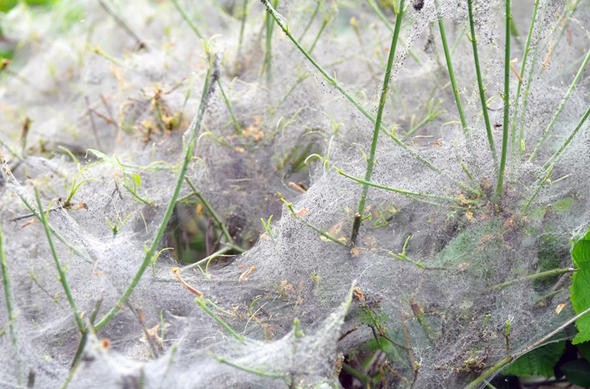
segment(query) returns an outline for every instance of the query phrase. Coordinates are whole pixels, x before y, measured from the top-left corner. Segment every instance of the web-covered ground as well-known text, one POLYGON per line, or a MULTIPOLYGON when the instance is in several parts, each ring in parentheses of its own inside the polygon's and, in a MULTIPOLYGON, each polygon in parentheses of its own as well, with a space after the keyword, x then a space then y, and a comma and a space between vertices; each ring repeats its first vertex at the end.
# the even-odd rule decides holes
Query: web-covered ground
MULTIPOLYGON (((77 387, 337 387, 344 381, 382 374, 384 385, 406 387, 459 387, 471 381, 486 368, 534 343, 573 315, 569 306, 569 273, 536 279, 529 275, 570 266, 569 238, 589 221, 589 137, 587 124, 576 134, 547 178, 542 167, 572 132, 589 104, 587 72, 583 73, 535 157, 531 157, 589 49, 589 5, 560 1, 541 5, 529 61, 527 105, 514 101, 511 116, 523 139, 511 140, 503 200, 493 205, 496 166, 486 138, 475 80, 465 5, 440 1, 470 132, 467 137, 460 126, 439 39, 434 2, 409 3, 396 58, 372 182, 429 197, 370 187, 366 214, 355 247, 347 246, 362 186, 338 172, 363 178, 374 125, 325 80, 275 25, 270 47, 263 4, 245 1, 248 15, 239 44, 243 1, 179 2, 207 42, 205 46, 170 1, 60 2, 49 11, 20 6, 1 19, 5 37, 17 44, 15 57, 0 77, 0 155, 3 160, 0 208, 6 263, 0 314, 0 387, 77 387), (87 337, 76 368, 70 369, 82 340, 42 225, 22 199, 36 207, 34 188, 38 191, 52 229, 56 252, 84 325, 97 322, 114 306, 137 273, 171 198, 186 142, 185 130, 197 112, 210 60, 205 48, 221 55, 220 77, 209 102, 188 172, 181 199, 159 252, 118 314, 102 328, 87 337), (236 246, 249 250, 238 256, 216 258, 197 267, 182 267, 227 245, 201 202, 194 203, 196 188, 222 220, 236 246), (179 266, 181 278, 204 295, 204 308, 171 270, 179 266), (187 243, 197 235, 205 241, 200 250, 187 243), (8 299, 12 304, 13 316, 4 308, 8 299)), ((322 65, 373 114, 376 110, 392 32, 368 2, 351 1, 279 3, 278 9, 292 32, 322 65)), ((503 2, 475 2, 476 26, 496 146, 502 139, 503 2)), ((515 70, 519 68, 533 5, 514 4, 514 19, 521 36, 512 42, 515 70)), ((520 75, 510 73, 513 97, 520 75)), ((393 24, 392 10, 383 7, 384 16, 393 24)))

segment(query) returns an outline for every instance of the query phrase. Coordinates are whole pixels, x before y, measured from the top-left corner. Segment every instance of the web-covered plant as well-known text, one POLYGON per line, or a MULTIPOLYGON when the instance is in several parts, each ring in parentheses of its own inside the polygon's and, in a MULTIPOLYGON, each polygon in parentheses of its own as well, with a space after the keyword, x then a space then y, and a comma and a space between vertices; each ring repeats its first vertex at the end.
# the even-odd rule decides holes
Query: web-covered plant
POLYGON ((0 192, 2 275, 0 382, 3 387, 331 387, 378 384, 388 387, 476 387, 518 357, 542 344, 569 336, 563 331, 574 319, 568 288, 573 268, 569 252, 570 238, 588 225, 590 180, 588 71, 590 7, 582 1, 523 2, 497 1, 296 1, 63 1, 43 10, 20 5, 1 17, 3 38, 16 44, 12 60, 4 60, 1 79, 0 192))

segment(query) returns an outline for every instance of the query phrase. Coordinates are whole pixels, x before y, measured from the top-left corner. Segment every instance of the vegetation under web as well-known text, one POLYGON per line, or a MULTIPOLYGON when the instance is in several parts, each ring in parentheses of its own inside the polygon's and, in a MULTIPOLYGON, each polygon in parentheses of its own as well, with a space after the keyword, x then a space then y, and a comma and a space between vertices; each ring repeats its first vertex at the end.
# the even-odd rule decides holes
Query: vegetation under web
MULTIPOLYGON (((7 3, 0 18, 0 97, 0 251, 3 293, 0 302, 0 381, 4 387, 170 387, 480 387, 500 373, 549 376, 565 348, 589 341, 587 274, 590 177, 588 76, 590 7, 579 0, 547 2, 474 1, 248 0, 174 1, 64 1, 7 3)), ((562 369, 569 382, 582 382, 573 365, 562 369)))

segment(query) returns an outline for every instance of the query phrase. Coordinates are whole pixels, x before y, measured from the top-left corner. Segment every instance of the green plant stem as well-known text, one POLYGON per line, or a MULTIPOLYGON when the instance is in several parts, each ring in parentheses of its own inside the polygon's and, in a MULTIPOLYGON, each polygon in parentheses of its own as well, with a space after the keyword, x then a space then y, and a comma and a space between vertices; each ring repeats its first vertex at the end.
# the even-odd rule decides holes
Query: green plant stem
POLYGON ((276 378, 281 379, 288 383, 290 382, 289 375, 284 373, 280 373, 270 372, 258 369, 250 368, 240 364, 230 361, 223 357, 215 356, 215 359, 220 363, 225 364, 232 367, 245 372, 262 377, 271 378, 276 378))
POLYGON ((327 26, 330 21, 331 17, 331 13, 327 16, 326 16, 322 19, 322 23, 319 30, 316 35, 313 42, 310 47, 308 51, 311 54, 313 51, 323 32, 327 26))
POLYGON ((550 133, 558 117, 562 111, 565 105, 581 78, 584 72, 586 66, 590 60, 590 50, 588 50, 579 68, 577 73, 574 78, 570 84, 566 93, 560 102, 558 108, 554 113, 551 120, 543 132, 543 135, 541 139, 537 144, 530 157, 529 158, 529 162, 533 161, 537 154, 540 148, 546 140, 550 133))
POLYGON ((483 84, 483 79, 481 74, 475 29, 475 25, 473 15, 472 4, 473 0, 468 0, 467 5, 468 3, 469 20, 471 36, 470 38, 472 45, 473 54, 479 93, 482 110, 489 147, 493 157, 494 163, 497 167, 497 155, 491 126, 488 111, 487 100, 485 94, 485 88, 483 84))
MULTIPOLYGON (((325 80, 337 90, 356 108, 368 119, 374 124, 377 119, 368 110, 359 103, 357 99, 340 84, 334 77, 330 76, 326 70, 306 51, 290 32, 286 23, 283 19, 272 6, 268 0, 261 0, 265 6, 269 14, 271 14, 277 24, 287 36, 289 40, 293 43, 309 62, 318 70, 325 80)), ((392 133, 385 131, 395 143, 414 158, 430 169, 440 174, 454 183, 469 191, 475 190, 453 178, 444 171, 434 165, 427 159, 419 154, 392 133)), ((381 130, 386 130, 385 126, 381 125, 381 130)))
MULTIPOLYGON (((552 43, 551 41, 547 46, 547 56, 550 56, 554 49, 559 43, 568 25, 570 19, 575 12, 581 0, 574 0, 574 1, 566 5, 563 13, 558 22, 554 24, 549 35, 554 34, 558 27, 560 30, 557 37, 552 43)), ((522 106, 520 110, 520 119, 518 122, 518 129, 521 139, 521 149, 524 149, 524 130, 526 118, 526 113, 532 84, 534 80, 533 76, 537 74, 531 70, 528 72, 527 79, 525 83, 525 92, 523 97, 522 106)), ((542 46, 540 44, 535 47, 533 59, 530 64, 536 64, 538 61, 538 57, 542 46)), ((541 68, 546 66, 544 59, 541 68)))
POLYGON ((248 14, 248 0, 243 0, 242 5, 242 10, 240 26, 240 30, 239 34, 237 52, 235 69, 239 69, 238 63, 240 59, 242 47, 245 28, 247 18, 248 14))
POLYGON ((524 210, 527 211, 531 204, 538 195, 542 187, 549 179, 554 169, 554 167, 565 150, 571 143, 590 115, 590 108, 589 106, 574 129, 562 144, 544 164, 542 167, 543 175, 537 180, 531 195, 527 201, 524 210))
MULTIPOLYGON (((377 4, 372 0, 366 0, 369 5, 373 10, 378 17, 382 22, 390 31, 392 34, 394 31, 394 27, 389 21, 377 4)), ((423 63, 416 53, 408 47, 408 54, 419 64, 423 63)), ((407 46, 402 37, 398 39, 403 46, 407 46)))
MULTIPOLYGON (((53 236, 55 236, 58 240, 69 248, 75 254, 89 263, 93 263, 93 260, 89 256, 82 253, 79 249, 74 246, 57 231, 53 228, 48 221, 49 228, 53 236)), ((38 210, 34 208, 32 204, 28 201, 24 195, 17 191, 17 194, 26 207, 31 211, 30 215, 21 216, 11 220, 14 221, 30 217, 35 217, 40 220, 40 216, 38 210)), ((57 207, 55 208, 51 208, 45 211, 47 212, 54 211, 61 208, 57 207)))
POLYGON ((15 318, 12 302, 12 297, 11 290, 10 281, 8 273, 8 267, 6 258, 5 253, 5 249, 2 228, 0 224, 0 262, 2 273, 2 281, 7 312, 8 326, 13 346, 16 347, 17 343, 17 340, 14 328, 15 318))
POLYGON ((561 268, 559 269, 554 269, 546 271, 533 274, 515 279, 491 286, 486 290, 494 290, 521 283, 525 281, 530 281, 538 279, 547 278, 568 273, 573 273, 577 269, 571 268, 561 268))
POLYGON ((323 5, 323 2, 324 1, 321 0, 317 1, 316 6, 313 11, 308 22, 299 36, 298 41, 302 41, 309 29, 313 23, 314 20, 317 15, 321 5, 323 5))
MULTIPOLYGON (((515 104, 512 122, 513 134, 512 146, 514 150, 521 150, 520 146, 524 140, 522 128, 518 131, 516 123, 516 120, 520 106, 519 102, 523 83, 519 81, 514 101, 515 104), (519 131, 519 144, 516 144, 515 135, 519 131)), ((525 73, 528 58, 534 29, 537 19, 538 9, 540 1, 539 0, 535 0, 532 17, 525 44, 520 72, 521 77, 523 77, 525 73)), ((530 87, 530 78, 525 85, 525 89, 527 94, 530 87)), ((471 4, 472 0, 469 0, 471 4)))
POLYGON ((182 269, 183 271, 189 269, 196 267, 201 267, 199 266, 205 263, 206 264, 205 271, 206 274, 207 270, 207 269, 210 262, 214 259, 218 257, 220 257, 229 252, 235 249, 234 248, 234 247, 230 245, 225 245, 225 246, 204 258, 203 258, 196 262, 189 265, 183 267, 182 269))
POLYGON ((241 130, 241 127, 233 109, 233 107, 231 101, 227 95, 226 94, 222 86, 220 79, 218 79, 217 82, 225 104, 228 109, 230 116, 235 132, 239 134, 241 130))
POLYGON ((370 150, 368 157, 364 181, 361 192, 360 198, 357 209, 357 213, 361 217, 355 219, 350 240, 351 245, 355 245, 364 211, 369 187, 368 182, 371 182, 372 173, 374 168, 376 151, 383 113, 389 90, 389 84, 391 77, 391 73, 402 22, 404 6, 404 0, 400 0, 399 7, 399 11, 396 16, 395 28, 393 33, 382 87, 372 139, 370 150))
POLYGON ((227 228, 223 222, 221 218, 202 194, 196 188, 192 182, 188 177, 184 177, 187 183, 193 191, 193 193, 205 207, 209 213, 213 218, 217 225, 221 230, 228 244, 231 244, 233 249, 235 249, 240 252, 244 252, 245 249, 233 244, 234 240, 231 236, 227 228))
POLYGON ((186 12, 180 5, 177 0, 172 0, 173 4, 184 20, 199 39, 204 40, 203 36, 196 25, 193 23, 191 19, 186 12))
POLYGON ((300 221, 317 233, 328 240, 338 244, 345 247, 349 247, 346 243, 338 239, 327 233, 321 229, 310 223, 308 221, 297 215, 297 213, 294 209, 292 203, 288 201, 279 193, 278 195, 280 199, 291 213, 294 218, 300 221))
POLYGON ((117 302, 95 326, 96 330, 100 330, 113 319, 126 303, 148 267, 152 262, 154 257, 158 251, 158 246, 166 231, 168 223, 173 213, 175 205, 181 189, 188 166, 193 157, 194 150, 196 141, 209 100, 214 91, 214 85, 219 76, 217 61, 210 58, 210 62, 204 82, 199 108, 197 114, 188 128, 189 138, 186 142, 183 159, 174 189, 173 193, 168 203, 164 216, 139 268, 127 288, 117 302))
POLYGON ((237 340, 241 343, 245 343, 245 337, 239 334, 226 322, 209 307, 209 305, 211 302, 203 297, 196 297, 195 301, 199 307, 216 321, 224 328, 237 340))
POLYGON ((496 188, 496 202, 499 202, 502 196, 507 154, 509 130, 509 122, 510 100, 509 92, 510 90, 510 46, 511 32, 510 28, 511 12, 511 5, 510 0, 505 0, 505 48, 504 69, 503 118, 503 131, 501 157, 496 188))
POLYGON ((280 108, 289 96, 294 92, 296 88, 308 78, 310 77, 310 73, 304 73, 300 75, 299 75, 296 81, 295 82, 287 91, 281 98, 279 102, 273 107, 270 110, 271 114, 274 114, 278 108, 280 108))
MULTIPOLYGON (((448 71, 454 97, 463 131, 465 136, 468 136, 469 129, 468 129, 461 100, 455 76, 450 53, 449 50, 445 31, 442 17, 439 13, 438 18, 438 25, 444 52, 447 69, 448 71)), ((435 0, 435 5, 437 9, 437 12, 439 12, 438 8, 439 8, 438 0, 435 0)))
POLYGON ((476 389, 489 378, 505 366, 524 355, 548 342, 550 339, 582 317, 589 313, 590 313, 590 306, 588 308, 566 321, 555 329, 523 349, 504 358, 486 370, 478 377, 467 385, 464 389, 476 389))
POLYGON ((356 177, 345 172, 338 168, 334 168, 337 173, 354 181, 363 185, 377 188, 401 194, 413 198, 417 197, 442 200, 455 203, 459 200, 453 197, 437 195, 419 192, 415 192, 398 188, 383 185, 370 181, 356 177))
POLYGON ((590 114, 590 107, 588 107, 586 111, 583 115, 574 129, 570 134, 564 141, 557 151, 555 151, 553 155, 544 163, 543 168, 545 170, 547 170, 558 161, 561 156, 566 149, 582 127, 588 118, 590 114))
POLYGON ((35 198, 37 203, 39 219, 43 226, 54 262, 59 275, 59 281, 63 288, 70 306, 75 318, 76 323, 81 333, 85 332, 85 327, 80 314, 76 306, 69 284, 67 280, 65 271, 60 262, 55 247, 47 218, 47 214, 43 209, 43 208, 38 190, 35 187, 35 198))
MULTIPOLYGON (((262 69, 262 73, 266 73, 268 83, 272 82, 272 37, 274 29, 274 20, 271 14, 267 14, 265 20, 266 35, 265 36, 265 52, 263 65, 262 69)), ((278 0, 272 0, 273 2, 272 6, 275 10, 278 4, 278 0)))

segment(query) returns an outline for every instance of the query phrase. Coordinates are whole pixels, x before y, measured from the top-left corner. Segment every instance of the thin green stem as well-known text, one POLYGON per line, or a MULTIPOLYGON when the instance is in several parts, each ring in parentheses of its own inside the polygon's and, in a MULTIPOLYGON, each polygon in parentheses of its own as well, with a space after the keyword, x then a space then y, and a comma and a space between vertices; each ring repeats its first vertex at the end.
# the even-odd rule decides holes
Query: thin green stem
POLYGON ((590 114, 590 107, 588 107, 586 111, 583 115, 574 129, 570 134, 564 141, 557 151, 556 150, 552 156, 544 163, 543 168, 545 170, 547 170, 557 162, 565 150, 570 144, 573 139, 585 123, 588 118, 590 114))
MULTIPOLYGON (((390 31, 392 34, 394 31, 394 27, 389 21, 380 8, 375 2, 374 0, 366 0, 369 5, 373 10, 378 17, 382 22, 390 31)), ((408 47, 408 54, 419 64, 423 63, 416 53, 408 47)), ((403 46, 407 46, 405 42, 401 36, 399 40, 403 46)))
POLYGON ((213 303, 203 297, 197 297, 195 300, 198 306, 206 313, 210 316, 216 321, 224 328, 237 340, 241 343, 245 343, 245 338, 241 335, 236 332, 233 328, 218 315, 211 309, 209 305, 213 303))
POLYGON ((241 129, 240 123, 239 122, 235 114, 231 101, 227 95, 226 94, 222 86, 220 79, 218 79, 217 82, 225 104, 228 109, 232 123, 233 126, 236 133, 240 133, 241 129))
POLYGON ((481 74, 479 58, 477 46, 477 40, 475 30, 475 26, 473 14, 472 0, 468 0, 469 21, 471 34, 470 41, 471 39, 474 61, 475 67, 482 110, 489 147, 493 157, 494 165, 497 165, 497 155, 491 126, 488 111, 487 100, 485 94, 485 88, 483 84, 483 79, 481 74))
POLYGON ((193 191, 193 193, 205 207, 217 225, 219 229, 221 229, 222 233, 226 240, 228 244, 232 244, 232 246, 232 248, 237 249, 237 251, 243 252, 246 250, 240 247, 233 244, 234 240, 223 222, 221 218, 202 194, 202 193, 198 191, 192 182, 188 177, 184 177, 187 183, 193 191))
POLYGON ((55 247, 47 218, 47 214, 43 208, 38 190, 35 187, 35 198, 37 203, 39 219, 43 226, 54 262, 59 275, 59 281, 63 288, 70 306, 75 318, 76 323, 81 333, 85 333, 85 327, 80 314, 76 306, 69 284, 67 280, 65 271, 60 262, 55 247))
POLYGON ((278 194, 281 201, 283 202, 294 218, 300 221, 311 229, 319 234, 327 240, 328 240, 345 247, 349 246, 344 242, 345 238, 338 239, 327 233, 322 229, 317 227, 301 217, 295 210, 292 203, 288 201, 280 194, 278 194))
MULTIPOLYGON (((549 35, 555 34, 557 29, 560 29, 555 40, 547 45, 546 57, 541 65, 541 68, 545 68, 552 54, 554 49, 559 43, 568 25, 569 21, 575 12, 581 0, 577 0, 566 5, 564 10, 558 22, 554 24, 550 31, 549 35)), ((518 130, 521 140, 521 149, 525 150, 524 131, 526 119, 526 113, 529 100, 529 97, 534 79, 535 72, 531 70, 527 72, 527 79, 525 83, 525 92, 522 101, 522 106, 520 110, 520 117, 518 121, 518 130)), ((533 57, 531 64, 537 64, 542 44, 536 44, 533 57)))
POLYGON ((526 276, 511 280, 498 284, 492 286, 487 289, 492 290, 499 289, 516 284, 520 284, 525 281, 530 281, 538 279, 553 277, 559 275, 567 273, 571 273, 576 270, 573 268, 562 268, 558 269, 554 269, 542 272, 536 273, 526 276))
MULTIPOLYGON (((266 73, 268 83, 272 82, 272 37, 274 29, 274 21, 272 15, 267 13, 265 20, 265 28, 266 32, 265 37, 265 53, 262 70, 262 73, 266 73)), ((278 0, 273 0, 273 6, 276 10, 278 4, 278 0)))
POLYGON ((11 290, 10 281, 8 273, 8 267, 6 258, 5 253, 5 249, 2 228, 0 224, 0 262, 2 273, 2 282, 3 286, 7 312, 8 326, 13 346, 16 347, 17 341, 16 335, 14 330, 15 316, 12 303, 12 297, 11 290))
POLYGON ((441 200, 455 203, 459 200, 453 197, 448 196, 444 196, 419 192, 415 192, 398 188, 388 186, 379 184, 368 180, 359 178, 349 174, 340 169, 335 167, 336 172, 339 174, 365 186, 373 187, 397 193, 413 198, 418 197, 441 200))
POLYGON ((303 73, 302 75, 298 76, 297 80, 295 82, 287 91, 281 98, 277 104, 269 110, 273 115, 279 107, 280 108, 282 105, 286 100, 295 90, 298 86, 308 78, 310 77, 310 73, 303 73))
POLYGON ((554 113, 551 120, 543 132, 543 135, 541 139, 537 144, 530 157, 529 158, 529 162, 534 160, 540 148, 546 140, 550 133, 558 117, 561 113, 566 103, 569 99, 573 91, 577 85, 581 78, 584 72, 586 66, 590 60, 590 50, 588 50, 580 66, 576 75, 570 84, 566 93, 561 100, 557 109, 554 113))
MULTIPOLYGON (((518 131, 516 124, 516 120, 520 106, 519 102, 523 83, 519 82, 517 86, 517 89, 514 101, 515 103, 512 121, 513 135, 512 144, 513 150, 522 150, 522 146, 524 139, 522 128, 518 131), (519 131, 519 142, 516 144, 515 134, 519 131)), ((528 58, 530 51, 531 43, 534 29, 537 19, 538 9, 540 1, 539 0, 535 0, 532 17, 525 44, 520 72, 520 76, 524 77, 528 58)), ((527 94, 530 87, 528 80, 524 87, 527 94)))
POLYGON ((204 40, 203 36, 196 25, 193 23, 191 19, 183 8, 179 5, 178 0, 172 0, 173 4, 184 20, 199 39, 204 40))
POLYGON ((590 307, 566 321, 555 329, 523 349, 504 358, 486 370, 478 377, 467 385, 464 389, 474 389, 479 388, 481 384, 485 382, 488 378, 513 361, 548 342, 552 338, 577 320, 590 313, 590 307))
POLYGON ((510 41, 511 37, 510 22, 512 17, 511 12, 511 5, 510 0, 505 0, 505 47, 504 70, 504 89, 503 98, 504 102, 503 107, 503 131, 501 157, 496 188, 496 201, 499 202, 502 196, 507 154, 509 130, 509 122, 510 100, 509 92, 510 90, 510 41))
POLYGON ((321 5, 323 4, 323 0, 319 0, 318 2, 317 0, 316 6, 313 11, 308 22, 304 28, 298 39, 298 41, 302 41, 309 29, 313 23, 314 20, 317 15, 321 5))
POLYGON ((549 180, 553 172, 553 166, 551 166, 542 177, 539 178, 536 183, 534 189, 532 193, 529 197, 525 205, 524 209, 524 213, 527 214, 529 210, 531 205, 533 202, 537 197, 545 183, 549 180))
MULTIPOLYGON (((466 120, 455 76, 450 53, 449 50, 445 31, 442 17, 439 13, 438 18, 438 25, 442 43, 445 56, 446 65, 448 71, 454 97, 463 131, 465 136, 467 137, 469 131, 466 120)), ((439 12, 438 8, 439 8, 438 0, 435 0, 435 5, 437 9, 437 12, 439 12)))
MULTIPOLYGON (((243 0, 242 6, 241 17, 240 30, 239 34, 237 51, 236 62, 236 66, 239 60, 241 55, 241 51, 242 47, 245 28, 247 18, 248 14, 248 10, 247 6, 248 4, 248 0, 243 0)), ((237 65, 236 70, 238 68, 237 65)))
POLYGON ((330 21, 331 15, 331 11, 330 14, 326 16, 322 19, 322 23, 319 30, 316 35, 313 42, 308 51, 311 54, 313 51, 323 32, 327 26, 330 21))
POLYGON ((588 108, 574 129, 562 144, 544 164, 542 168, 544 173, 537 181, 532 192, 532 194, 527 201, 524 210, 527 212, 531 204, 537 197, 541 189, 549 179, 554 169, 555 164, 559 161, 559 159, 568 146, 569 146, 590 115, 590 106, 588 108))
POLYGON ((220 257, 234 249, 235 248, 230 245, 225 245, 225 246, 221 248, 215 252, 200 260, 196 262, 189 265, 183 267, 182 270, 187 270, 195 267, 199 267, 199 269, 202 264, 207 264, 206 268, 208 268, 209 263, 214 259, 220 257))
MULTIPOLYGON (((359 103, 357 99, 340 84, 334 77, 330 76, 326 70, 306 51, 290 32, 288 27, 282 16, 280 16, 270 3, 269 0, 261 0, 268 12, 274 19, 277 24, 287 36, 289 40, 293 43, 309 62, 318 70, 325 80, 337 90, 356 108, 368 119, 374 124, 377 119, 364 107, 359 103)), ((433 165, 433 163, 415 151, 391 132, 387 131, 385 126, 381 124, 380 129, 386 132, 395 143, 414 158, 430 169, 440 174, 454 183, 469 191, 475 191, 463 183, 458 181, 439 168, 433 165)))
POLYGON ((147 251, 143 260, 133 279, 117 302, 95 326, 96 330, 100 330, 113 319, 126 303, 148 267, 152 262, 157 253, 160 242, 166 231, 168 223, 173 213, 190 161, 192 160, 196 141, 209 100, 214 90, 214 86, 219 75, 217 60, 210 59, 210 63, 208 68, 203 87, 201 99, 198 111, 187 131, 189 138, 185 145, 183 160, 176 182, 173 193, 169 201, 163 218, 148 250, 147 251))
POLYGON ((276 378, 281 379, 288 383, 290 382, 289 375, 284 373, 280 373, 270 372, 258 369, 250 368, 246 366, 230 361, 223 357, 215 356, 215 359, 220 363, 225 364, 232 367, 245 372, 262 377, 271 378, 276 378))
MULTIPOLYGON (((93 259, 83 253, 77 248, 74 246, 57 231, 49 223, 49 227, 52 234, 54 236, 62 243, 68 247, 75 254, 89 263, 93 263, 93 259)), ((24 218, 33 217, 33 216, 40 220, 40 216, 38 211, 26 198, 23 194, 17 191, 17 194, 21 200, 25 205, 31 212, 31 214, 13 219, 11 220, 14 221, 19 220, 24 218)), ((45 211, 53 211, 61 208, 51 208, 45 211)))
MULTIPOLYGON (((400 0, 399 7, 399 11, 396 16, 395 28, 393 33, 382 87, 372 139, 370 150, 368 157, 364 181, 361 192, 359 203, 357 209, 357 213, 361 217, 356 219, 360 221, 364 212, 369 185, 368 184, 371 180, 375 162, 376 151, 383 113, 389 90, 389 84, 391 77, 391 72, 395 56, 404 10, 404 0, 400 0)), ((354 222, 350 241, 351 245, 355 245, 360 226, 360 222, 354 222)))

